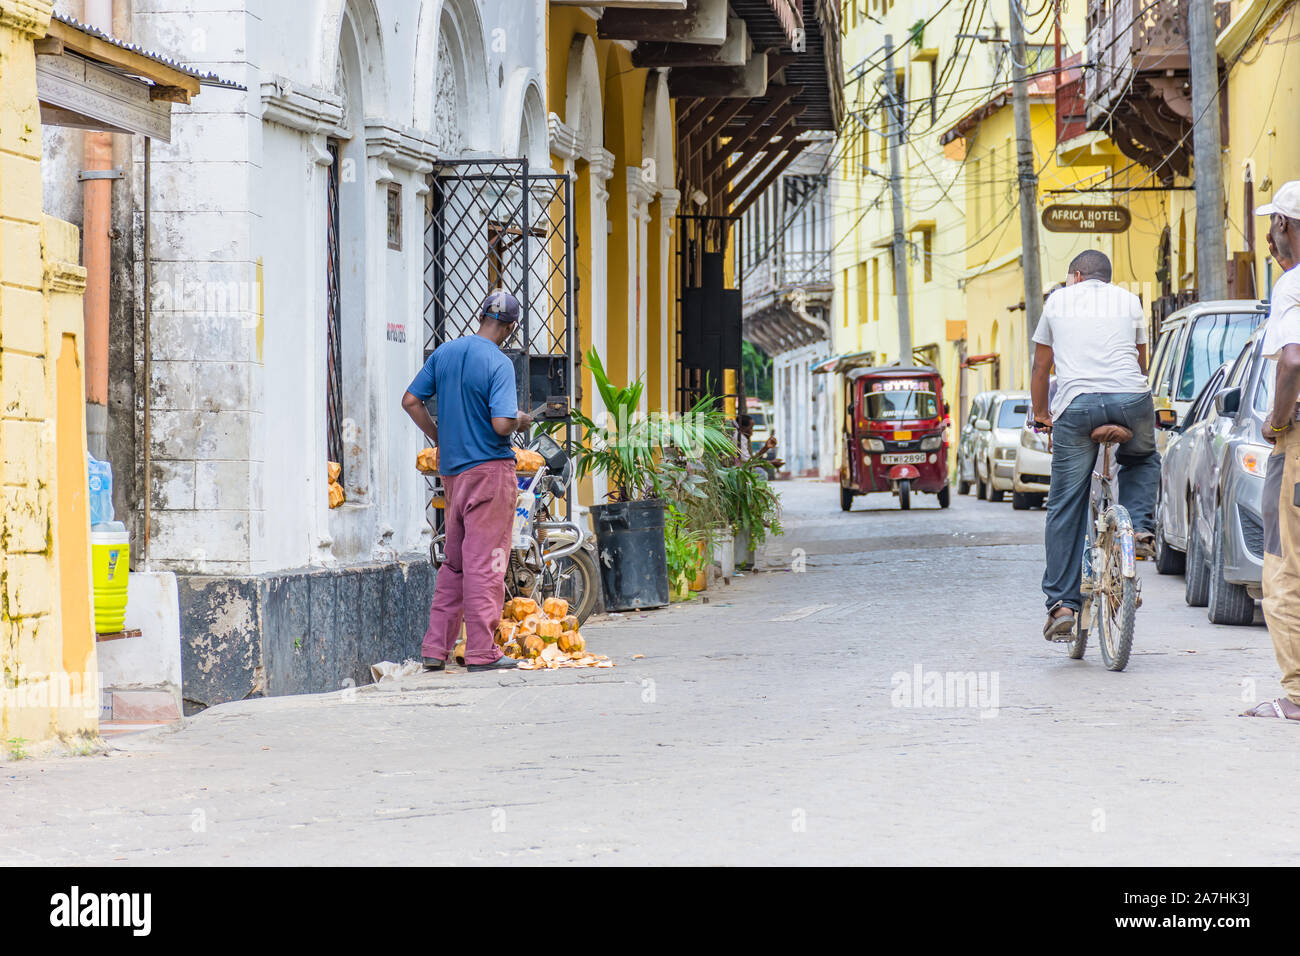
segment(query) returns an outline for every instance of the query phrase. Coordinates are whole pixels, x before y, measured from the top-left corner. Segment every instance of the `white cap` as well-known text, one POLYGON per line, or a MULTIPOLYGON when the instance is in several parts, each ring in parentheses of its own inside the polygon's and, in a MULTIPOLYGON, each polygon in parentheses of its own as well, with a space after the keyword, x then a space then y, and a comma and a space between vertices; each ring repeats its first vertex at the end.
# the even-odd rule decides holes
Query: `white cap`
POLYGON ((1256 207, 1255 215, 1266 215, 1279 214, 1290 219, 1300 219, 1300 181, 1294 180, 1282 184, 1274 193, 1272 202, 1256 207))

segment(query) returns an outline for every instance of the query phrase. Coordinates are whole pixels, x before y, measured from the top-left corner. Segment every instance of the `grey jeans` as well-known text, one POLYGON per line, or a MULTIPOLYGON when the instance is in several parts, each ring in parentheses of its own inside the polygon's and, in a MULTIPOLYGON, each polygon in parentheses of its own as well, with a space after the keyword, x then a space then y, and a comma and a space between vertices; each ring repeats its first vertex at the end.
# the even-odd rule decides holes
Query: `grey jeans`
POLYGON ((1046 523, 1046 567, 1042 585, 1049 610, 1059 603, 1079 611, 1081 606, 1081 556, 1089 514, 1090 485, 1099 447, 1090 437, 1091 430, 1106 424, 1124 425, 1134 433, 1132 438, 1117 449, 1119 501, 1128 511, 1136 532, 1154 530, 1154 507, 1160 479, 1160 458, 1155 445, 1153 400, 1149 392, 1088 394, 1077 396, 1053 423, 1053 449, 1046 523))

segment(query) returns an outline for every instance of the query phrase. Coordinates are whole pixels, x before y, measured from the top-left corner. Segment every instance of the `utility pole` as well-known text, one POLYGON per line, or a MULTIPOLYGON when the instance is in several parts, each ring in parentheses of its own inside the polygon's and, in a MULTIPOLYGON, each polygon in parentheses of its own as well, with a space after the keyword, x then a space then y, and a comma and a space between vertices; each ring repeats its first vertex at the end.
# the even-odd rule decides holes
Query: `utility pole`
POLYGON ((903 128, 896 88, 892 36, 887 34, 884 39, 886 54, 886 71, 885 84, 887 92, 886 111, 888 119, 886 131, 888 142, 890 169, 890 183, 893 223, 892 252, 896 298, 898 311, 900 365, 914 365, 910 317, 910 302, 908 294, 908 260, 905 240, 904 207, 901 189, 900 150, 903 128))
POLYGON ((1033 146, 1028 98, 1027 57, 1022 8, 1019 0, 1009 0, 1010 14, 1010 55, 1012 64, 1014 125, 1016 137, 1022 248, 1021 262, 1024 279, 1026 336, 1026 382, 1032 367, 1035 348, 1032 339, 1040 318, 1043 304, 1042 280, 1039 251, 1037 200, 1038 182, 1033 146))
POLYGON ((1226 250, 1217 60, 1212 0, 1189 0, 1188 13, 1190 67, 1192 91, 1194 169, 1195 179, 1198 298, 1202 301, 1227 298, 1226 250))

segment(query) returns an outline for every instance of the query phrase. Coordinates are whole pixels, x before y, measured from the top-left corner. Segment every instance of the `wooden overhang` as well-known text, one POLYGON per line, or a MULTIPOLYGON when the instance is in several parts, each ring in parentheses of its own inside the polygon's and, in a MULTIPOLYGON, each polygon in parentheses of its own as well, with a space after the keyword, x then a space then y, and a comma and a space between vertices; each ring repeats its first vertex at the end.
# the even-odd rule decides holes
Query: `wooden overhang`
POLYGON ((602 36, 637 41, 632 60, 640 68, 668 68, 669 93, 676 101, 678 160, 683 185, 704 192, 712 214, 739 215, 807 147, 800 135, 809 131, 837 131, 844 109, 838 4, 831 0, 731 0, 725 6, 725 24, 716 0, 688 0, 687 11, 606 10, 597 27, 602 36))
POLYGON ((46 35, 36 41, 37 65, 37 90, 43 124, 124 133, 137 133, 170 142, 170 111, 172 103, 189 103, 203 85, 243 90, 242 86, 185 65, 169 57, 119 39, 57 12, 51 19, 46 35))

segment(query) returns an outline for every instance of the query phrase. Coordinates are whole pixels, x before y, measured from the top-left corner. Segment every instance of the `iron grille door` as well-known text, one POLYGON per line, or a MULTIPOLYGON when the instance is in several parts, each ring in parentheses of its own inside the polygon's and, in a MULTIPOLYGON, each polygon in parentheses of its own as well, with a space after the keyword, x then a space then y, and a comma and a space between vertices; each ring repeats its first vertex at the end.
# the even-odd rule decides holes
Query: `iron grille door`
MULTIPOLYGON (((569 177, 551 172, 534 173, 525 159, 447 161, 436 166, 430 175, 426 204, 423 351, 425 359, 444 342, 478 331, 481 307, 489 292, 501 287, 518 297, 523 311, 518 327, 503 347, 515 366, 519 406, 526 412, 555 397, 572 401, 574 391, 575 307, 572 262, 573 251, 572 186, 569 177)), ((567 443, 573 436, 568 424, 563 435, 567 443)))
POLYGON ((742 266, 738 252, 743 248, 741 220, 729 216, 681 215, 677 217, 679 271, 677 331, 678 380, 677 395, 678 411, 685 412, 706 395, 714 396, 719 406, 725 397, 737 398, 737 415, 745 410, 745 390, 742 369, 742 266), (725 387, 725 370, 734 372, 735 391, 728 393, 725 387), (727 287, 728 256, 735 287, 727 287), (729 242, 732 227, 737 231, 736 242, 729 242))
MULTIPOLYGON (((329 139, 327 146, 331 159, 327 172, 327 295, 326 350, 326 399, 327 457, 343 468, 341 338, 340 287, 339 210, 339 143, 329 139)), ((345 475, 341 473, 339 479, 340 485, 345 481, 345 475)))

